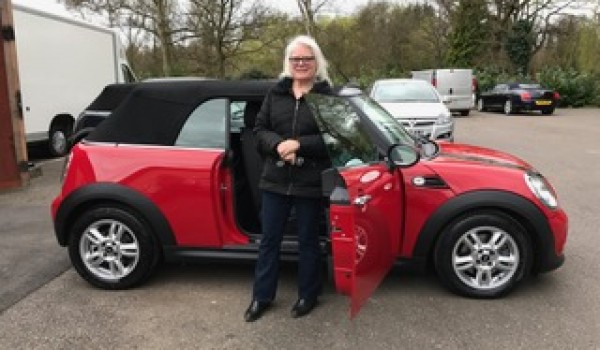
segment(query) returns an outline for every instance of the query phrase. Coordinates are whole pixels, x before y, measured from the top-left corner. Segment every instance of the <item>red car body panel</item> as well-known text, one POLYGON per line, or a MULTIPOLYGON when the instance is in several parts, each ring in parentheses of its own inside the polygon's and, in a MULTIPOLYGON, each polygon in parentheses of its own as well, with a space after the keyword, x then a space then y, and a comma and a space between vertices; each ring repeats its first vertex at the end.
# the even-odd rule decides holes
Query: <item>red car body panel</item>
POLYGON ((568 218, 565 212, 561 210, 557 210, 549 218, 549 222, 551 226, 552 231, 554 235, 555 243, 555 253, 558 257, 563 254, 566 242, 568 229, 568 218))
POLYGON ((412 184, 412 180, 418 176, 436 176, 437 174, 428 167, 420 163, 413 167, 402 170, 405 190, 405 202, 411 204, 405 206, 405 212, 404 229, 401 248, 399 252, 400 257, 405 258, 411 258, 420 233, 426 221, 430 218, 432 213, 450 198, 454 197, 454 192, 450 189, 426 188, 417 187, 412 184))
POLYGON ((519 158, 510 154, 496 150, 477 146, 456 143, 440 142, 441 154, 435 159, 438 160, 462 162, 470 160, 480 163, 484 162, 489 163, 494 162, 510 164, 524 168, 530 169, 531 165, 519 158))
MULTIPOLYGON (((115 182, 132 188, 149 197, 163 212, 171 225, 178 245, 193 247, 221 247, 225 245, 247 244, 249 238, 236 227, 232 200, 231 177, 228 168, 218 167, 224 155, 222 151, 142 146, 91 145, 79 144, 73 149, 71 157, 79 158, 72 165, 64 182, 63 189, 52 205, 54 216, 60 203, 70 192, 87 184, 99 182, 115 182), (118 159, 111 155, 113 147, 120 147, 118 159), (198 215, 189 215, 188 208, 193 208, 198 215), (93 147, 95 152, 87 152, 88 147, 93 147)), ((522 176, 523 168, 531 168, 526 162, 505 153, 477 147, 454 144, 443 144, 441 155, 432 160, 425 160, 412 167, 402 170, 404 185, 404 202, 410 203, 397 216, 405 216, 403 232, 399 232, 397 245, 399 258, 411 258, 420 232, 431 214, 448 200, 463 193, 484 189, 504 190, 524 197, 533 203, 548 217, 555 236, 555 249, 557 254, 562 254, 567 234, 567 218, 564 212, 550 209, 539 203, 523 181, 514 181, 515 176, 522 176), (448 188, 421 188, 413 185, 412 181, 416 176, 429 177, 439 176, 446 182, 448 188), (472 157, 452 158, 456 152, 472 157), (498 166, 497 162, 504 162, 506 166, 498 166)))
POLYGON ((105 182, 118 183, 140 192, 158 206, 170 224, 178 246, 201 247, 221 247, 227 244, 245 244, 248 240, 247 236, 241 234, 234 224, 229 170, 220 166, 224 155, 221 150, 174 148, 147 146, 89 145, 79 144, 73 149, 71 157, 78 160, 72 163, 64 182, 63 191, 53 204, 54 214, 62 199, 69 195, 71 191, 90 183, 105 182), (114 157, 114 147, 119 147, 119 157, 114 157), (87 152, 88 148, 93 148, 94 152, 87 152))
POLYGON ((467 145, 443 143, 441 149, 441 155, 431 160, 425 160, 411 168, 403 169, 406 191, 405 202, 411 204, 406 206, 406 217, 400 257, 411 258, 421 230, 426 222, 436 210, 448 200, 469 192, 488 189, 508 192, 525 198, 543 212, 548 219, 555 236, 555 252, 561 256, 566 241, 567 229, 567 217, 563 210, 551 209, 542 204, 531 192, 524 181, 514 181, 523 177, 523 170, 534 170, 527 162, 506 153, 485 148, 467 145), (447 184, 447 188, 425 188, 414 186, 411 181, 416 177, 435 177, 439 177, 447 184))

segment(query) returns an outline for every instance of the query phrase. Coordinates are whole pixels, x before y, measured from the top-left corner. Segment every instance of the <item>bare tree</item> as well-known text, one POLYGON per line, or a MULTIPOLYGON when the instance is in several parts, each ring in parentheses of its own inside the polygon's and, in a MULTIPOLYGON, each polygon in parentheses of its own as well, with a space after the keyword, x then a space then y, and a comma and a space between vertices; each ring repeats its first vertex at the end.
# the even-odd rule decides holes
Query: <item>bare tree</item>
POLYGON ((183 26, 181 11, 178 0, 146 0, 140 1, 126 0, 125 8, 132 14, 128 18, 128 24, 132 27, 137 28, 147 33, 149 33, 153 41, 153 46, 158 49, 161 55, 162 69, 163 75, 167 76, 171 74, 172 70, 172 55, 173 47, 179 39, 177 35, 182 35, 187 30, 183 26))
POLYGON ((171 75, 172 57, 173 47, 178 40, 178 36, 186 30, 182 25, 181 7, 178 0, 63 0, 68 7, 106 15, 110 26, 126 28, 128 38, 133 39, 139 35, 139 31, 148 34, 142 41, 151 42, 154 48, 160 52, 162 69, 162 75, 171 75))
POLYGON ((317 31, 316 20, 316 16, 321 9, 331 1, 329 0, 297 0, 298 7, 302 16, 305 28, 306 34, 313 36, 315 36, 317 31))
POLYGON ((78 10, 83 17, 87 16, 87 11, 95 14, 106 15, 109 27, 119 27, 121 23, 121 14, 124 4, 124 0, 62 0, 65 5, 70 9, 78 10))
POLYGON ((239 0, 190 0, 190 9, 188 19, 190 29, 190 36, 186 39, 198 52, 197 59, 202 62, 205 68, 205 72, 222 77, 226 77, 226 67, 231 64, 234 57, 259 50, 269 43, 259 37, 260 29, 268 24, 266 20, 268 12, 267 8, 263 7, 259 1, 250 2, 239 0), (255 40, 257 45, 251 48, 242 46, 246 42, 255 40), (210 68, 216 65, 216 69, 210 68))

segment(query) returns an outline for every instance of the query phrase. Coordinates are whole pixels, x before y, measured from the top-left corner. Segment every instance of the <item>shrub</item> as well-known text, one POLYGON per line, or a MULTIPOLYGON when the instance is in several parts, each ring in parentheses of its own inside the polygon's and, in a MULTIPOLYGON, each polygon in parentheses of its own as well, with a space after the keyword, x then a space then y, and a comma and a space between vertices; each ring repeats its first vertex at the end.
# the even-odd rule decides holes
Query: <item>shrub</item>
POLYGON ((600 85, 597 78, 590 74, 577 72, 573 69, 552 68, 548 68, 538 72, 537 77, 539 83, 546 87, 554 89, 561 95, 561 106, 565 106, 580 107, 588 105, 599 105, 599 91, 600 85))

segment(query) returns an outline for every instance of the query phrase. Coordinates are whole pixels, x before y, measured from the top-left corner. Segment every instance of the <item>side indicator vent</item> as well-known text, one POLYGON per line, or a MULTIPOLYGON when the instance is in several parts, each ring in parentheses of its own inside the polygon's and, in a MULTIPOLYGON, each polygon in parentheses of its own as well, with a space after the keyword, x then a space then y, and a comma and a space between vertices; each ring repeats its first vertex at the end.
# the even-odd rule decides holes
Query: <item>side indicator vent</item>
POLYGON ((428 188, 448 188, 448 186, 440 177, 436 176, 417 176, 412 179, 412 183, 417 187, 428 188))

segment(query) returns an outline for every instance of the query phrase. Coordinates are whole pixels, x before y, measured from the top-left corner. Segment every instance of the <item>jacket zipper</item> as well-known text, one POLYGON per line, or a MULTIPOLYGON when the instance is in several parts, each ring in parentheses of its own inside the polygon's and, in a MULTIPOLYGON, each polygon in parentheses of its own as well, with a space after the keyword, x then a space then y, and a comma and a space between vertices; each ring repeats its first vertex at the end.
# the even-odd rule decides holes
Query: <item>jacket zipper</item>
MULTIPOLYGON (((300 100, 296 98, 295 102, 295 106, 293 118, 292 131, 292 138, 296 138, 296 130, 297 118, 299 107, 300 100)), ((292 165, 288 166, 289 184, 288 186, 287 195, 291 195, 293 184, 293 178, 292 165)))

